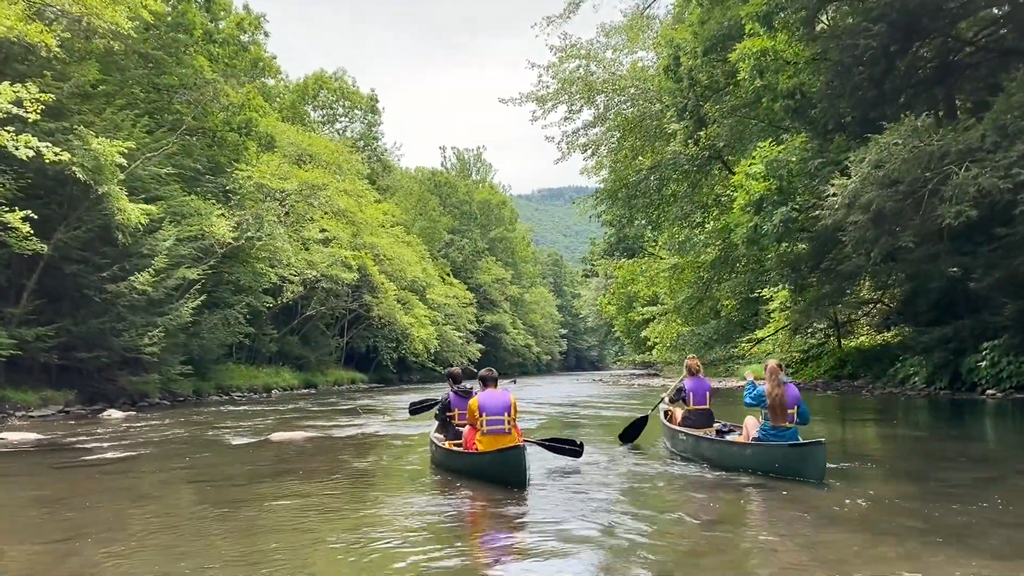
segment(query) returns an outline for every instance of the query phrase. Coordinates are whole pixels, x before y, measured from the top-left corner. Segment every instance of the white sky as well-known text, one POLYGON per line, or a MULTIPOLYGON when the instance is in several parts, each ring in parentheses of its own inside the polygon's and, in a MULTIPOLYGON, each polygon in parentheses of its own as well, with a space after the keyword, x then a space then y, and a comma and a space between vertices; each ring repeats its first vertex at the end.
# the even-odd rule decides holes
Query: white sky
MULTIPOLYGON (((556 166, 557 150, 544 140, 541 128, 530 123, 527 109, 505 106, 497 100, 528 89, 535 77, 526 68, 527 60, 544 61, 549 56, 544 42, 531 27, 539 18, 560 11, 563 0, 248 0, 252 8, 267 15, 271 37, 269 45, 290 77, 301 76, 322 67, 329 70, 342 66, 354 76, 362 89, 375 88, 384 109, 384 127, 387 141, 400 143, 403 165, 438 166, 440 145, 467 147, 486 145, 488 159, 498 168, 498 179, 512 187, 513 193, 526 193, 536 188, 591 183, 578 174, 582 162, 575 158, 556 166)), ((597 14, 586 8, 568 30, 589 36, 597 22, 610 16, 608 8, 597 14)))

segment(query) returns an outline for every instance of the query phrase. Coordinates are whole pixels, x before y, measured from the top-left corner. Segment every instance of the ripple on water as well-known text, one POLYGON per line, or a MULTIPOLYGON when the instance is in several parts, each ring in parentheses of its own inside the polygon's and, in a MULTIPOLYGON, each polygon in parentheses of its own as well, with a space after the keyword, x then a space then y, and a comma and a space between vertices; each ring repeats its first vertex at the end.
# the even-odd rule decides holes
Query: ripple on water
POLYGON ((509 491, 479 484, 430 468, 425 444, 432 417, 407 418, 407 402, 440 392, 440 386, 296 397, 221 406, 187 407, 139 417, 137 422, 33 423, 25 427, 91 452, 36 451, 0 457, 0 482, 9 506, 0 520, 4 551, 0 571, 12 575, 127 576, 137 574, 215 574, 222 576, 317 574, 672 574, 682 565, 696 574, 764 574, 769 564, 789 573, 943 573, 1012 574, 1024 571, 1016 551, 1019 532, 1012 509, 1020 497, 1020 449, 1008 441, 987 448, 1001 457, 983 461, 985 451, 957 450, 971 461, 958 464, 947 457, 924 461, 928 446, 890 441, 899 429, 859 411, 845 423, 857 430, 840 430, 844 414, 810 395, 817 433, 846 437, 828 472, 835 476, 827 490, 721 471, 670 456, 653 424, 636 446, 620 447, 613 436, 625 423, 648 409, 631 388, 606 382, 579 383, 562 376, 520 380, 516 390, 529 434, 576 437, 588 444, 585 458, 573 461, 530 447, 531 487, 525 491, 509 491), (300 443, 258 443, 270 433, 289 430, 328 434, 300 443), (869 426, 873 436, 858 444, 857 431, 869 426), (787 538, 779 538, 770 525, 787 526, 787 538))

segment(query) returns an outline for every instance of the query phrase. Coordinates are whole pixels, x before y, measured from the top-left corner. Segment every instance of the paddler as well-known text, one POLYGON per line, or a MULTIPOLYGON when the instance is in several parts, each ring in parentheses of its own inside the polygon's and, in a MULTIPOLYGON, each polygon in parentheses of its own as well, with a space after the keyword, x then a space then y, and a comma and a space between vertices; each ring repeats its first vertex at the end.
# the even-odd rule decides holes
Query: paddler
POLYGON ((463 448, 470 451, 490 451, 522 443, 522 435, 517 423, 517 404, 509 390, 497 388, 499 376, 495 368, 485 368, 478 373, 478 381, 482 390, 468 403, 468 422, 463 439, 463 448))
POLYGON ((800 438, 797 427, 807 425, 810 421, 810 414, 803 402, 799 390, 785 375, 782 363, 773 359, 765 363, 765 386, 759 386, 755 383, 751 372, 746 373, 747 382, 743 399, 744 407, 762 409, 762 416, 760 420, 752 416, 747 416, 744 422, 741 441, 754 442, 798 442, 800 438))
POLYGON ((701 361, 694 355, 689 355, 686 359, 684 365, 684 376, 677 381, 674 393, 666 396, 670 405, 682 403, 683 407, 673 407, 670 416, 670 423, 681 427, 701 430, 715 427, 715 417, 711 408, 712 386, 703 374, 701 361))
POLYGON ((453 367, 446 370, 445 375, 449 388, 444 394, 435 414, 435 420, 440 423, 444 432, 445 440, 451 442, 462 440, 464 427, 468 424, 468 404, 475 394, 472 386, 464 384, 461 368, 453 367))

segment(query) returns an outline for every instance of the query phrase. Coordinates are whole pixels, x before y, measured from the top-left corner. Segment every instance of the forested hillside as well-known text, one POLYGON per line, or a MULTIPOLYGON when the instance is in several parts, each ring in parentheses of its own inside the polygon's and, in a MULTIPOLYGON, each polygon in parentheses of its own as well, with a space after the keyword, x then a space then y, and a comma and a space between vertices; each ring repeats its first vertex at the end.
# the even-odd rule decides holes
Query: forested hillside
MULTIPOLYGON (((607 282, 600 305, 634 354, 676 363, 689 352, 724 362, 780 355, 804 377, 874 377, 906 386, 997 389, 1024 386, 1024 184, 1020 169, 1024 162, 1024 3, 980 0, 821 2, 809 0, 753 0, 629 2, 622 19, 602 25, 592 39, 564 33, 552 38, 551 61, 534 66, 538 76, 534 88, 509 102, 535 108, 534 120, 562 130, 558 143, 564 154, 581 154, 600 183, 593 202, 606 233, 594 268, 607 282)), ((569 0, 565 12, 542 23, 552 34, 588 2, 569 0)))
POLYGON ((591 217, 586 202, 596 188, 581 186, 562 187, 538 189, 528 194, 513 196, 513 200, 522 220, 530 229, 535 244, 540 247, 553 249, 561 254, 572 263, 578 264, 589 249, 591 240, 601 237, 601 228, 596 219, 591 217))
POLYGON ((267 26, 262 16, 227 0, 66 1, 55 5, 15 0, 7 3, 0 31, 0 382, 13 398, 47 386, 93 396, 186 394, 260 382, 268 388, 328 383, 354 378, 342 366, 365 373, 431 371, 457 364, 493 365, 505 373, 602 365, 602 352, 583 340, 589 321, 577 309, 578 278, 563 259, 537 251, 480 149, 444 149, 440 168, 402 169, 382 133, 379 99, 340 68, 289 79, 266 48, 267 26))

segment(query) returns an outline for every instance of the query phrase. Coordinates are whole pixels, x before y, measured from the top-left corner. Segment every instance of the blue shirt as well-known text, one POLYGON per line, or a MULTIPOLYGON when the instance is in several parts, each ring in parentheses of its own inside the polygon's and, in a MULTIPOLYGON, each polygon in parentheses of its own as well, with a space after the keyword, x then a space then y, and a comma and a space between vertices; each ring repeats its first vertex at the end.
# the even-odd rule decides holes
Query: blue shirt
MULTIPOLYGON (((778 427, 773 425, 767 420, 763 420, 757 435, 760 441, 769 442, 796 442, 801 440, 797 428, 788 426, 778 427)), ((763 386, 759 386, 753 381, 748 381, 744 392, 743 403, 745 407, 767 410, 767 397, 763 386)), ((810 421, 810 414, 801 398, 796 414, 796 426, 806 426, 810 421)))

